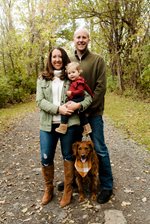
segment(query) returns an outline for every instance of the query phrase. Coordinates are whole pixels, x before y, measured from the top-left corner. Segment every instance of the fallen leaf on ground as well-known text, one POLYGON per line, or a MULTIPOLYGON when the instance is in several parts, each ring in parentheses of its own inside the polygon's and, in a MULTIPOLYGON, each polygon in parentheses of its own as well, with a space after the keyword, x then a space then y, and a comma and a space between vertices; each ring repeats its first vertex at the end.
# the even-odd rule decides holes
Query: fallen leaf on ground
POLYGON ((131 205, 131 204, 132 203, 123 201, 121 204, 122 207, 125 207, 131 205))

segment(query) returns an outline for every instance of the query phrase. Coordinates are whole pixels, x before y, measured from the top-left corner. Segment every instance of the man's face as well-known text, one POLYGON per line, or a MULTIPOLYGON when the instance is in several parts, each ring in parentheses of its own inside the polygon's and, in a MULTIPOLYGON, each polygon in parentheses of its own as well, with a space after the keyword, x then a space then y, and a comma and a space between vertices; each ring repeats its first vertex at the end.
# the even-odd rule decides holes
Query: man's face
POLYGON ((90 41, 89 36, 87 32, 83 30, 80 30, 76 32, 74 36, 74 43, 76 50, 80 52, 81 53, 82 53, 87 49, 89 41, 90 41))

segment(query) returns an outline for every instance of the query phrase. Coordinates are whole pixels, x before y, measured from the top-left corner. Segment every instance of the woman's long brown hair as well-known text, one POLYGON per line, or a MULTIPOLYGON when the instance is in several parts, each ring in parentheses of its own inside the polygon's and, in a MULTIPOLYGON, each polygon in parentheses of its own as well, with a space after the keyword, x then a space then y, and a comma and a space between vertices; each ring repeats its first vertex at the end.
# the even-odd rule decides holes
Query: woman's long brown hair
POLYGON ((52 56, 52 52, 56 49, 60 51, 62 55, 62 60, 63 66, 61 70, 62 70, 62 76, 59 78, 63 80, 66 76, 66 73, 65 68, 70 61, 70 60, 66 52, 63 48, 59 47, 55 47, 53 48, 52 48, 50 52, 47 60, 46 67, 45 71, 42 73, 42 77, 47 80, 52 80, 54 76, 54 72, 55 68, 52 65, 51 60, 52 56))

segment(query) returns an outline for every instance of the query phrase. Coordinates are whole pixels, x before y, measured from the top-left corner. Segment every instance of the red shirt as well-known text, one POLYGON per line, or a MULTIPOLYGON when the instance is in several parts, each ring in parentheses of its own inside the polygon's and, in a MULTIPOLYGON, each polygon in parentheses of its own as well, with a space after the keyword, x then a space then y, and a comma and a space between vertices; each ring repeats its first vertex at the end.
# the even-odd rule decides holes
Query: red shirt
POLYGON ((84 91, 87 91, 92 97, 93 95, 93 94, 90 88, 87 84, 84 78, 80 76, 79 77, 77 80, 71 82, 70 86, 68 91, 71 91, 72 92, 70 97, 67 98, 70 100, 76 96, 79 97, 77 96, 81 97, 79 96, 84 96, 84 91))

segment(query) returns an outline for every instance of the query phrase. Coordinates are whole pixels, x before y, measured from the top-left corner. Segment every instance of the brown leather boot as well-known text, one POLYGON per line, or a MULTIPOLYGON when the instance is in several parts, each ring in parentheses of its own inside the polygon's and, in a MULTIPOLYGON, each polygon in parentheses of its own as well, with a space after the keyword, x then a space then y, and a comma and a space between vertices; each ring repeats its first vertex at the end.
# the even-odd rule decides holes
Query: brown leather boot
POLYGON ((83 131, 83 135, 86 135, 92 132, 92 130, 90 124, 89 123, 83 126, 84 130, 83 131))
POLYGON ((44 194, 42 200, 42 205, 46 205, 47 204, 52 200, 53 196, 53 190, 54 186, 53 188, 54 171, 54 165, 49 165, 51 166, 43 166, 42 169, 42 174, 44 178, 45 182, 45 189, 44 194))
POLYGON ((72 196, 73 188, 72 186, 74 174, 74 162, 70 161, 64 161, 64 190, 62 198, 60 202, 60 206, 63 207, 68 206, 66 205, 70 204, 72 196))
POLYGON ((58 128, 55 129, 55 131, 61 133, 61 134, 65 134, 67 131, 67 129, 68 125, 66 124, 60 124, 58 128))

